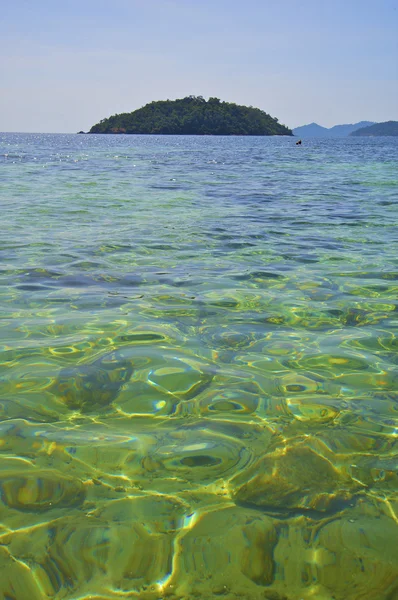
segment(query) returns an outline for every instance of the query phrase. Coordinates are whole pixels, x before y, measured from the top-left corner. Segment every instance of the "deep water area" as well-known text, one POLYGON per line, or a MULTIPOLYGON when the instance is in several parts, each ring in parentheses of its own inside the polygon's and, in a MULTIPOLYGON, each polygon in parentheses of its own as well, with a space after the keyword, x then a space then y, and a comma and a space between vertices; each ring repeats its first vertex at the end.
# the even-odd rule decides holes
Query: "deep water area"
POLYGON ((299 147, 291 137, 219 137, 27 134, 0 134, 0 598, 7 600, 209 600, 398 600, 398 138, 305 139, 299 147))

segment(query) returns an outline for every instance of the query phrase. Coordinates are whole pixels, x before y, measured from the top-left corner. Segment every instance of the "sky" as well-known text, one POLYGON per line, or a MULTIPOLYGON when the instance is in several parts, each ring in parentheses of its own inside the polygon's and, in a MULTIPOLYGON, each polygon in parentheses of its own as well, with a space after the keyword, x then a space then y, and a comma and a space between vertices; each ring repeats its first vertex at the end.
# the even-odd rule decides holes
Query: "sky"
POLYGON ((47 132, 75 132, 88 129, 100 120, 113 114, 132 111, 154 100, 176 99, 190 95, 215 96, 222 100, 258 107, 291 128, 313 122, 327 127, 364 120, 377 121, 398 120, 398 0, 63 0, 0 0, 0 131, 47 132))

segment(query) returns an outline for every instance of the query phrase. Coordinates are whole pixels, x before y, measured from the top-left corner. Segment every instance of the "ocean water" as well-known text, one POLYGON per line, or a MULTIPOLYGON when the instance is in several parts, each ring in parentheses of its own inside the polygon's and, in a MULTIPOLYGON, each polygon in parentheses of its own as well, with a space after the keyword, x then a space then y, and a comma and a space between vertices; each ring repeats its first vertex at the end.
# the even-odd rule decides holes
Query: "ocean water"
POLYGON ((298 148, 294 138, 186 137, 1 134, 0 143, 0 597, 9 600, 113 600, 117 599, 398 600, 398 139, 390 138, 307 140, 298 148))

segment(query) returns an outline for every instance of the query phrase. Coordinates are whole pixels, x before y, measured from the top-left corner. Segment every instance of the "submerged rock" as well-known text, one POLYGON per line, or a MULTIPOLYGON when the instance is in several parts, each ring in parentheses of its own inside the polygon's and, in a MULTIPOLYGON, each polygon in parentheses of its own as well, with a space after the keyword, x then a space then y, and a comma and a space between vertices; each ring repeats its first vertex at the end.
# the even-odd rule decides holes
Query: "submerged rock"
POLYGON ((174 592, 178 598, 198 598, 202 599, 219 598, 249 598, 253 600, 272 598, 282 600, 279 596, 268 592, 276 577, 276 567, 273 554, 277 541, 277 528, 274 520, 258 512, 232 506, 196 515, 191 525, 178 540, 175 546, 174 569, 165 592, 174 592), (264 586, 268 591, 264 594, 264 586))
POLYGON ((30 511, 28 512, 46 511, 55 508, 75 507, 81 505, 85 498, 85 489, 83 483, 78 479, 73 478, 61 475, 55 471, 45 471, 27 470, 25 471, 18 471, 0 476, 0 490, 2 502, 9 507, 21 511, 30 511))
POLYGON ((398 600, 398 555, 396 549, 396 545, 398 530, 397 524, 394 520, 381 515, 376 518, 372 518, 360 516, 352 518, 347 515, 340 519, 333 520, 322 527, 314 545, 314 553, 325 557, 316 569, 316 576, 320 584, 337 598, 346 598, 350 600, 398 600))
POLYGON ((279 510, 291 509, 324 511, 337 510, 348 502, 358 487, 354 485, 352 479, 339 470, 327 459, 302 443, 288 447, 280 448, 258 460, 246 473, 238 475, 232 483, 235 487, 234 499, 241 503, 246 503, 260 507, 267 507, 279 510))
POLYGON ((29 600, 42 600, 43 597, 38 586, 33 572, 26 564, 14 558, 6 547, 0 547, 0 589, 1 597, 5 599, 22 600, 29 597, 29 600))
POLYGON ((129 381, 133 372, 132 364, 127 360, 119 358, 115 353, 110 353, 89 364, 84 364, 61 370, 55 382, 49 390, 71 409, 79 410, 86 412, 97 410, 110 404, 118 395, 123 385, 129 381))
MULTIPOLYGON (((41 591, 40 595, 29 594, 31 588, 26 583, 26 594, 10 595, 10 599, 21 600, 51 598, 98 598, 105 599, 119 597, 127 598, 136 597, 143 598, 142 594, 151 586, 157 587, 157 582, 167 578, 172 568, 174 532, 149 532, 144 524, 136 518, 132 520, 110 520, 89 514, 78 516, 67 516, 33 527, 26 527, 6 534, 1 541, 8 545, 5 566, 20 565, 14 571, 15 576, 24 575, 23 565, 28 564, 27 574, 33 573, 32 583, 36 583, 41 591)), ((2 549, 0 545, 0 576, 2 576, 2 549)), ((0 597, 8 598, 2 594, 4 586, 1 578, 0 583, 0 597)))
POLYGON ((314 520, 302 516, 279 521, 277 542, 272 553, 276 576, 274 582, 280 597, 291 600, 398 600, 398 556, 396 551, 397 525, 393 519, 381 514, 373 507, 373 517, 366 513, 370 507, 357 506, 347 509, 337 516, 314 520))

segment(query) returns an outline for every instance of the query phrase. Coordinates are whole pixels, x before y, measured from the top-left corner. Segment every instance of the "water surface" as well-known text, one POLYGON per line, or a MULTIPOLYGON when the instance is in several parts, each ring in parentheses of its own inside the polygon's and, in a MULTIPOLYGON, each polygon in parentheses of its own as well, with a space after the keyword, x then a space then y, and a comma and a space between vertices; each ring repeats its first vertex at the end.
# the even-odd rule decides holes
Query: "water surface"
POLYGON ((0 593, 8 600, 108 600, 122 598, 309 600, 398 600, 398 337, 398 145, 395 138, 308 140, 298 148, 293 138, 185 137, 4 134, 0 135, 0 507, 0 593))

